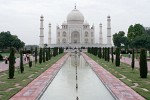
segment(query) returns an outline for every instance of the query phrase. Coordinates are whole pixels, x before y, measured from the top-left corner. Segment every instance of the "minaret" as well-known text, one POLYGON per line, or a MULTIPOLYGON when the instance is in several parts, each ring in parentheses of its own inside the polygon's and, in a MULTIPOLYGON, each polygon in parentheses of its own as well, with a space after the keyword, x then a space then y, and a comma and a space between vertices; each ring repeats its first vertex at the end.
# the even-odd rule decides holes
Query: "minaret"
POLYGON ((48 40, 48 45, 50 48, 51 42, 51 23, 49 23, 49 27, 48 40))
POLYGON ((39 35, 40 39, 40 42, 39 47, 42 48, 44 47, 44 30, 43 23, 44 19, 42 18, 44 18, 41 14, 41 16, 40 19, 41 17, 40 22, 40 37, 39 35))
POLYGON ((112 46, 111 41, 111 21, 110 16, 107 16, 107 43, 108 47, 111 47, 112 46))
POLYGON ((99 35, 99 44, 103 44, 103 40, 102 33, 102 24, 100 22, 99 27, 100 28, 99 35))

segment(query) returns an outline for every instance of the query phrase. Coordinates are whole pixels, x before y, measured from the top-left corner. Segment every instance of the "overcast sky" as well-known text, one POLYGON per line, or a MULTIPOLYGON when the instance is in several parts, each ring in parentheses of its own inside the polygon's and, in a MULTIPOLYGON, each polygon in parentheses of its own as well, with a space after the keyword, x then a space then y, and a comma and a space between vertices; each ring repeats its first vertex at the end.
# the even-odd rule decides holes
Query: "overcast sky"
POLYGON ((69 12, 74 9, 75 2, 77 6, 77 8, 83 14, 85 19, 90 25, 94 24, 95 26, 95 33, 96 43, 98 43, 99 29, 99 23, 103 23, 103 33, 104 43, 106 43, 106 39, 107 17, 109 15, 111 16, 111 20, 112 34, 113 34, 119 31, 123 31, 127 32, 129 25, 133 25, 137 23, 139 23, 146 27, 150 27, 150 0, 0 0, 0 32, 5 31, 10 31, 12 35, 17 35, 20 39, 26 43, 26 45, 31 44, 39 44, 40 24, 40 19, 41 13, 44 17, 44 35, 45 43, 47 43, 48 39, 48 23, 50 22, 52 25, 52 43, 55 43, 56 33, 56 24, 61 25, 66 19, 69 12))

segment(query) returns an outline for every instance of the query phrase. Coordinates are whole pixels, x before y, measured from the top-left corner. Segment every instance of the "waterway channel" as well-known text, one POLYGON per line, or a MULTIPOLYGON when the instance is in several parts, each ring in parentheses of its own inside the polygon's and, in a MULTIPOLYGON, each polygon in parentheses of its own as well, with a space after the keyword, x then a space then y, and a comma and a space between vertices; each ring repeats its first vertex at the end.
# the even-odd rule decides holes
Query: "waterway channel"
POLYGON ((96 75, 91 68, 84 59, 79 53, 75 54, 76 53, 71 53, 70 56, 66 62, 60 70, 54 79, 43 94, 40 99, 41 100, 115 100, 114 98, 108 90, 99 79, 96 75))

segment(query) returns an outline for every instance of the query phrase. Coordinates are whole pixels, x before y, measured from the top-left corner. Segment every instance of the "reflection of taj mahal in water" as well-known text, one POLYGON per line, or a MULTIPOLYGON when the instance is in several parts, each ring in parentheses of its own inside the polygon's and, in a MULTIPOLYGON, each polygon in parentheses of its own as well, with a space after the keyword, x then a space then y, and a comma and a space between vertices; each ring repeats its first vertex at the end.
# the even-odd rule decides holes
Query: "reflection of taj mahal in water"
MULTIPOLYGON (((84 20, 84 16, 83 15, 76 7, 69 13, 67 17, 67 21, 64 21, 61 26, 63 27, 61 27, 57 26, 56 33, 56 44, 51 44, 51 24, 49 24, 48 42, 48 46, 53 47, 57 46, 58 47, 90 47, 94 46, 99 47, 108 46, 112 46, 111 43, 111 20, 109 15, 107 18, 107 44, 103 44, 102 31, 102 24, 99 24, 99 44, 95 44, 95 29, 94 25, 90 26, 87 21, 84 20)), ((44 29, 43 24, 44 18, 45 17, 41 16, 40 33, 40 47, 44 47, 44 29)))

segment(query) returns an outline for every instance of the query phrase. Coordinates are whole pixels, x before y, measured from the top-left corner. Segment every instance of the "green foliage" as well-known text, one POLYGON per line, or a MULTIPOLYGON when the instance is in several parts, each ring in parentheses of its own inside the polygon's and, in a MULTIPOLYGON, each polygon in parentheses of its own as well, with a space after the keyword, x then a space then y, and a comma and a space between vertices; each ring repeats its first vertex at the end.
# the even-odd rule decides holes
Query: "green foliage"
POLYGON ((53 55, 54 57, 58 55, 58 47, 54 47, 53 50, 53 55))
POLYGON ((49 46, 48 51, 48 57, 50 61, 51 58, 51 51, 49 46))
POLYGON ((113 51, 113 47, 111 47, 111 56, 112 64, 114 62, 114 58, 113 51))
POLYGON ((43 48, 43 62, 45 62, 45 48, 43 48))
POLYGON ((106 62, 108 58, 107 57, 107 48, 105 46, 105 60, 106 62))
POLYGON ((147 78, 148 69, 147 66, 147 60, 146 53, 145 49, 141 49, 140 56, 140 77, 143 78, 147 78))
POLYGON ((23 59, 23 52, 24 51, 20 50, 20 70, 22 74, 24 72, 23 59))
POLYGON ((134 62, 135 64, 134 59, 134 49, 132 49, 132 60, 131 65, 133 71, 134 69, 134 62))
POLYGON ((9 79, 13 79, 14 77, 15 67, 14 63, 15 65, 15 49, 13 48, 11 48, 11 51, 9 57, 9 79))
POLYGON ((48 52, 48 48, 46 48, 46 61, 50 60, 49 59, 48 56, 49 58, 48 52))
POLYGON ((37 46, 35 49, 35 65, 37 62, 37 46))
POLYGON ((107 51, 107 60, 109 63, 110 57, 110 48, 108 46, 107 51))
POLYGON ((115 64, 116 66, 120 66, 120 48, 116 48, 116 59, 115 64))
POLYGON ((43 55, 42 52, 43 52, 42 48, 40 48, 39 57, 39 63, 41 64, 43 59, 43 55))
POLYGON ((102 58, 101 46, 98 51, 98 57, 101 58, 102 58))
POLYGON ((15 47, 18 51, 20 47, 21 48, 24 47, 25 43, 20 40, 16 35, 10 35, 12 34, 8 31, 6 32, 1 32, 0 35, 0 49, 4 49, 10 47, 15 47))
POLYGON ((149 49, 150 47, 150 35, 149 35, 144 34, 140 36, 136 36, 134 39, 133 41, 132 39, 131 45, 132 47, 139 48, 145 48, 149 49))
POLYGON ((127 47, 129 43, 129 42, 126 36, 125 37, 125 33, 123 31, 119 31, 119 33, 115 33, 113 36, 113 42, 115 46, 120 47, 122 46, 120 45, 123 45, 127 47))
POLYGON ((104 60, 105 56, 105 48, 103 46, 103 55, 102 57, 104 60))
POLYGON ((127 36, 130 41, 131 41, 137 36, 141 36, 141 35, 146 33, 146 32, 144 28, 141 24, 135 24, 134 26, 132 25, 128 28, 128 32, 127 36))
POLYGON ((3 57, 0 53, 0 61, 3 61, 3 57))

